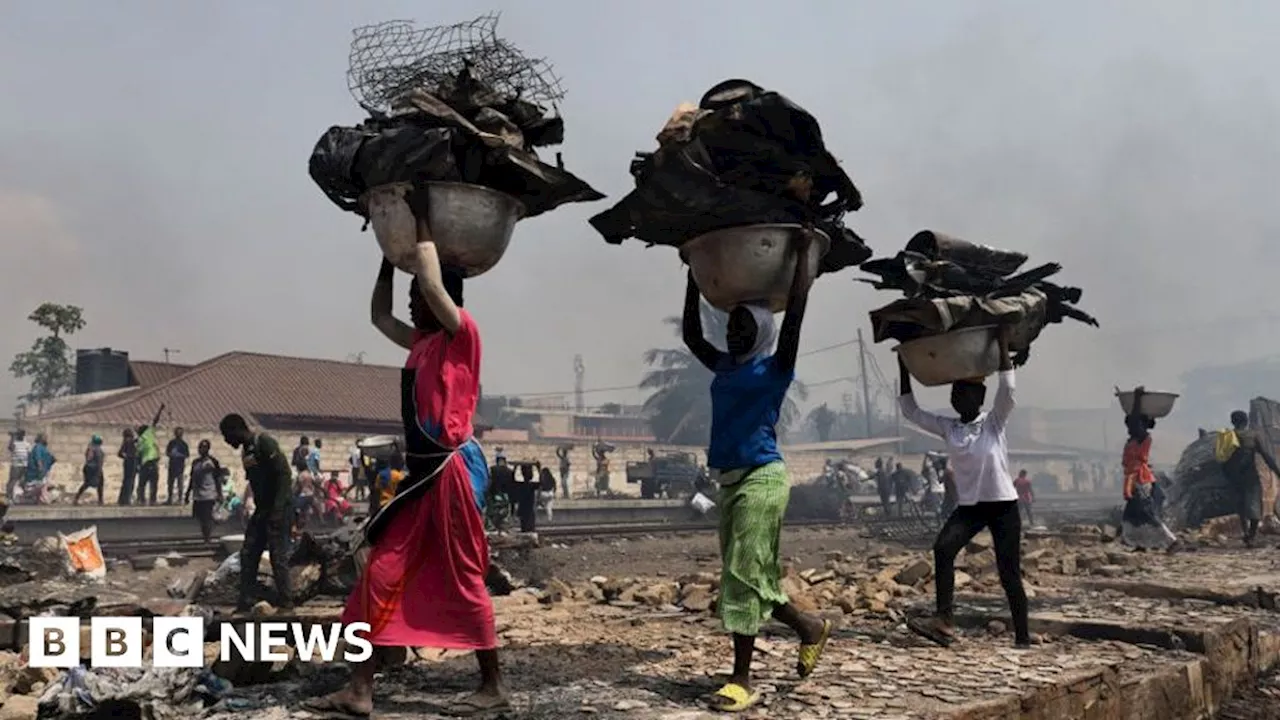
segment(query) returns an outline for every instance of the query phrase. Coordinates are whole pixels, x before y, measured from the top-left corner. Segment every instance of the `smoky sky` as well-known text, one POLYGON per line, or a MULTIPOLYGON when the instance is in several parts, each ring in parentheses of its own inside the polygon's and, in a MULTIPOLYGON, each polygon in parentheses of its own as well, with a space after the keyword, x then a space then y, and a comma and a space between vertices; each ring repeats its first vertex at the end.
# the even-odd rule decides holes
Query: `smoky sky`
MULTIPOLYGON (((344 81, 351 30, 387 18, 446 24, 502 10, 499 32, 528 53, 551 59, 567 87, 565 165, 611 197, 599 203, 569 206, 520 224, 503 264, 468 285, 467 300, 485 334, 485 393, 538 393, 572 389, 574 354, 583 355, 588 388, 627 386, 639 380, 644 349, 677 342, 662 318, 679 313, 685 273, 672 249, 605 245, 585 221, 633 187, 626 167, 635 150, 649 150, 671 110, 721 80, 739 76, 784 93, 819 118, 828 144, 863 191, 867 206, 847 219, 882 254, 892 254, 919 228, 934 229, 1064 264, 1059 280, 1085 288, 1083 307, 1103 322, 1100 331, 1072 323, 1047 328, 1019 380, 1025 404, 1102 408, 1117 384, 1177 389, 1179 375, 1195 365, 1248 360, 1280 352, 1270 300, 1277 277, 1277 81, 1274 43, 1280 8, 1261 2, 822 2, 468 2, 69 2, 9 2, 0 7, 0 303, 0 356, 6 361, 34 339, 25 315, 43 300, 84 305, 88 326, 73 345, 128 349, 135 358, 160 359, 166 346, 193 363, 233 349, 340 359, 364 351, 366 361, 394 364, 403 357, 368 324, 368 295, 380 261, 373 237, 324 198, 305 172, 311 146, 328 126, 362 119, 344 81)), ((868 326, 867 311, 894 298, 872 290, 848 272, 817 281, 803 340, 807 351, 843 343, 868 326)), ((803 358, 798 372, 821 402, 856 391, 857 348, 845 345, 803 358)), ((634 390, 591 394, 592 403, 636 400, 634 390)), ((889 381, 895 367, 887 346, 873 348, 889 381)), ((5 378, 0 395, 14 395, 19 386, 5 378)))

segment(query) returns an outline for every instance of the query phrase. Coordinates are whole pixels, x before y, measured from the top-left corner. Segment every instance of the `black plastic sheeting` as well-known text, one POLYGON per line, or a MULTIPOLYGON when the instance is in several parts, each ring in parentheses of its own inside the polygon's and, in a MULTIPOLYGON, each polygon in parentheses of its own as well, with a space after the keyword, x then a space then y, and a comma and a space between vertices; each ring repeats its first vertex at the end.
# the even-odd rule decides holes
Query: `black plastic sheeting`
POLYGON ((595 201, 605 196, 567 171, 541 162, 530 153, 509 147, 491 148, 470 138, 461 129, 434 126, 419 119, 372 121, 354 127, 332 127, 321 137, 312 153, 309 168, 312 178, 331 201, 344 210, 365 216, 357 199, 368 189, 385 183, 444 181, 473 183, 506 193, 520 200, 526 208, 526 218, 544 213, 566 203, 595 201))
POLYGON ((736 226, 772 223, 811 224, 831 237, 832 246, 821 262, 820 272, 831 272, 865 261, 871 254, 864 241, 843 225, 842 216, 863 206, 860 192, 825 147, 819 125, 812 115, 785 97, 744 80, 728 80, 712 88, 703 97, 687 134, 663 139, 657 152, 639 153, 629 168, 637 187, 613 207, 591 218, 591 224, 611 245, 632 238, 651 244, 674 246, 711 231, 736 226))
POLYGON ((1097 327, 1097 319, 1075 307, 1083 295, 1081 288, 1061 286, 1046 280, 1061 271, 1061 264, 1049 263, 1019 272, 1028 259, 1025 254, 986 246, 926 229, 915 234, 902 250, 893 257, 873 259, 860 267, 877 279, 859 279, 879 289, 899 290, 905 297, 871 312, 876 342, 889 339, 905 342, 948 330, 992 324, 1003 318, 1015 324, 1014 362, 1019 365, 1027 361, 1031 344, 1045 326, 1071 319, 1097 327), (935 307, 943 303, 950 311, 944 319, 935 307), (938 327, 944 320, 947 328, 938 327))
POLYGON ((451 83, 436 89, 440 97, 421 89, 408 92, 394 104, 391 114, 372 116, 358 126, 331 126, 316 143, 309 160, 309 174, 327 197, 343 210, 366 216, 358 200, 367 189, 388 183, 446 181, 477 184, 511 195, 525 204, 525 218, 541 214, 565 203, 600 200, 605 196, 563 168, 559 153, 555 167, 539 160, 534 147, 561 143, 565 133, 562 119, 546 116, 541 108, 515 98, 505 98, 473 79, 465 71, 451 83))

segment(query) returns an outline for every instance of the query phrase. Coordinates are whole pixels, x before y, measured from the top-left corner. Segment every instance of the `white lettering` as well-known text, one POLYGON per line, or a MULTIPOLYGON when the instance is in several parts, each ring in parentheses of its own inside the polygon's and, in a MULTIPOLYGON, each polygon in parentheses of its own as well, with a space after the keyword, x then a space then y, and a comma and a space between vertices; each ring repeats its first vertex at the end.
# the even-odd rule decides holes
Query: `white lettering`
POLYGON ((156 667, 204 667, 203 643, 204 635, 204 620, 200 617, 157 617, 153 618, 152 664, 156 667))
POLYGON ((110 667, 125 668, 142 666, 143 647, 145 638, 141 617, 94 617, 90 620, 91 660, 94 667, 110 667))
POLYGON ((289 661, 288 652, 281 652, 273 648, 288 647, 287 636, 290 624, 275 622, 273 623, 262 623, 258 625, 259 633, 260 654, 257 660, 266 662, 289 661))
POLYGON ((373 644, 367 637, 371 632, 371 624, 362 622, 346 624, 343 628, 343 636, 346 646, 344 657, 345 662, 352 663, 364 662, 372 657, 373 649, 373 644), (353 652, 352 647, 357 648, 360 652, 353 652))
MULTIPOLYGON (((353 623, 341 626, 336 623, 268 622, 222 622, 218 628, 220 659, 225 662, 242 659, 254 662, 277 662, 290 660, 290 646, 297 647, 297 657, 304 662, 364 662, 372 659, 374 647, 370 637, 372 630, 369 623, 353 623)), ((143 667, 147 636, 141 617, 96 617, 91 619, 89 630, 91 664, 100 667, 143 667)), ((151 666, 168 668, 203 667, 205 663, 204 644, 207 623, 202 617, 152 617, 151 666)), ((29 666, 71 668, 81 664, 80 648, 81 634, 80 619, 72 617, 38 617, 29 619, 29 666)))
POLYGON ((326 627, 318 623, 311 624, 304 635, 304 623, 294 623, 292 628, 294 641, 298 656, 302 661, 310 662, 315 652, 314 647, 319 646, 320 659, 326 662, 333 662, 341 635, 337 624, 331 624, 326 627))
POLYGON ((253 623, 247 623, 243 625, 242 629, 233 623, 222 623, 221 630, 220 658, 222 662, 229 662, 236 658, 242 658, 251 661, 255 659, 255 629, 253 623), (232 649, 233 644, 238 651, 233 654, 232 649))
POLYGON ((30 617, 28 623, 29 645, 29 666, 34 667, 72 668, 80 665, 80 619, 73 617, 46 617, 30 617))

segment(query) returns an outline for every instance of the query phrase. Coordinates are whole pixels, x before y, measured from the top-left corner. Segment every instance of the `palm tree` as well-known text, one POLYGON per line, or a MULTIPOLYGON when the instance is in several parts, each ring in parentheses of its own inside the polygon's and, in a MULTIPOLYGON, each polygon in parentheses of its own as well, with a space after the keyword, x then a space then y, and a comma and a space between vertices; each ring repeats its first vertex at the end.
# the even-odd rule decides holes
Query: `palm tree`
MULTIPOLYGON (((643 356, 648 369, 640 382, 640 388, 651 391, 644 404, 655 437, 661 442, 682 445, 706 445, 710 435, 711 414, 709 390, 713 375, 685 347, 649 349, 643 356)), ((702 306, 703 331, 711 343, 723 352, 727 314, 710 307, 704 302, 702 306)), ((798 380, 793 383, 781 411, 777 431, 783 436, 799 414, 798 402, 807 398, 807 388, 798 380)), ((681 332, 681 318, 668 316, 663 322, 673 327, 678 337, 681 332)))

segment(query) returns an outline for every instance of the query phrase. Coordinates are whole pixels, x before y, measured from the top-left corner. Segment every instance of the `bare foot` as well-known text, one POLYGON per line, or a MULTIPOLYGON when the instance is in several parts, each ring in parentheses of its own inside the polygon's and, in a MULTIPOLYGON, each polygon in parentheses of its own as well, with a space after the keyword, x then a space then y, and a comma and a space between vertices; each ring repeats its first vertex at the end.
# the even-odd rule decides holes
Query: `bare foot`
POLYGON ((362 697, 357 695, 348 688, 319 698, 303 701, 302 706, 306 710, 318 713, 328 717, 336 717, 367 718, 372 714, 373 706, 372 697, 362 697))
POLYGON ((471 717, 509 708, 510 704, 509 694, 505 687, 500 686, 484 687, 460 701, 448 710, 449 714, 455 717, 471 717))

